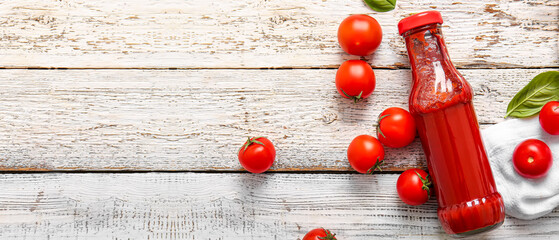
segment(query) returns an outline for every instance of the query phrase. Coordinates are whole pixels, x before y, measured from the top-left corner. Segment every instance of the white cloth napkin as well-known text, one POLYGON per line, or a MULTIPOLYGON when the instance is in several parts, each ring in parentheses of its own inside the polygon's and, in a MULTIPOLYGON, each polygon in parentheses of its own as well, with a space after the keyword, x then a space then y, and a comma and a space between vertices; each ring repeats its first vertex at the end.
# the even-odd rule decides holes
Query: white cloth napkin
POLYGON ((545 132, 541 127, 537 116, 529 119, 513 119, 502 122, 492 126, 482 131, 483 138, 492 169, 498 191, 502 196, 505 204, 506 214, 513 217, 521 219, 534 219, 550 213, 553 209, 559 205, 559 135, 551 135, 545 132), (533 138, 541 140, 549 146, 552 152, 553 158, 553 163, 551 168, 546 176, 539 179, 527 179, 520 176, 514 169, 512 161, 512 157, 515 147, 524 140, 533 138))

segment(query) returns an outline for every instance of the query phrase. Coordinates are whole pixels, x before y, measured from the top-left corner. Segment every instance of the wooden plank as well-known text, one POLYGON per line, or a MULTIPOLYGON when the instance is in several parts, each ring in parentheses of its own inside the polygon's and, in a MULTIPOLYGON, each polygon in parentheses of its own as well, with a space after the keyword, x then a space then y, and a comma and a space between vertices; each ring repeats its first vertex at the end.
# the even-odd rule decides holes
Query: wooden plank
MULTIPOLYGON (((0 174, 0 236, 4 239, 81 239, 86 238, 121 239, 300 239, 308 230, 318 227, 328 228, 337 233, 340 239, 451 239, 442 230, 436 216, 436 203, 433 198, 426 205, 415 207, 407 206, 398 199, 395 186, 398 175, 386 174, 372 176, 353 174, 266 174, 260 175, 244 174, 169 173, 116 174, 0 174)), ((558 236, 559 209, 537 220, 524 221, 508 217, 503 226, 487 235, 491 239, 529 239, 558 236)))
MULTIPOLYGON (((409 70, 376 70, 377 86, 371 99, 357 104, 341 97, 335 90, 334 83, 335 69, 310 70, 150 70, 73 70, 59 71, 37 70, 0 70, 0 170, 236 170, 242 170, 235 155, 247 136, 263 135, 270 138, 277 147, 277 157, 273 171, 350 170, 346 157, 346 147, 354 137, 363 134, 375 134, 376 117, 385 109, 393 106, 406 108, 411 78, 409 70)), ((483 127, 502 121, 508 101, 533 77, 546 69, 495 70, 465 70, 461 71, 470 82, 476 94, 474 104, 483 127)), ((387 149, 386 170, 398 171, 413 167, 424 167, 424 157, 418 140, 404 149, 387 149)))
POLYGON ((118 1, 106 0, 94 1, 80 0, 50 1, 20 0, 16 1, 4 1, 0 6, 0 21, 3 27, 0 33, 0 67, 109 68, 281 68, 336 67, 345 59, 356 58, 343 53, 337 43, 337 25, 350 14, 369 14, 375 17, 383 27, 384 41, 375 55, 367 59, 375 66, 389 68, 408 67, 408 61, 403 41, 397 33, 397 22, 410 14, 433 9, 441 11, 445 18, 444 31, 451 56, 460 68, 559 67, 558 42, 559 0, 542 1, 522 0, 511 1, 491 0, 475 0, 471 1, 437 0, 399 1, 395 11, 384 13, 374 12, 366 7, 361 0, 310 0, 306 1, 288 0, 260 0, 224 1, 190 0, 185 2, 176 0, 134 0, 118 1))

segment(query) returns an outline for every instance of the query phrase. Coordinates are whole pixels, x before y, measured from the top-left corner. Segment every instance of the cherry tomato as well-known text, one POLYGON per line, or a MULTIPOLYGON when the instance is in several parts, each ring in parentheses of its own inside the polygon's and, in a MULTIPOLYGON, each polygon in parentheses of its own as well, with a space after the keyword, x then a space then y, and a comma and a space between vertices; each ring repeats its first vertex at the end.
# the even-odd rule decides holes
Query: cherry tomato
POLYGON ((415 168, 416 169, 409 169, 403 172, 399 177, 397 181, 397 191, 400 199, 405 203, 409 205, 420 205, 425 203, 429 199, 430 193, 430 188, 432 184, 429 179, 429 175, 423 170, 415 168))
POLYGON ((386 146, 394 148, 398 148, 406 146, 410 144, 415 139, 416 133, 416 127, 414 119, 411 114, 407 111, 401 108, 396 107, 392 107, 385 110, 379 115, 377 129, 377 136, 380 142, 386 146))
POLYGON ((254 173, 261 173, 267 171, 272 165, 275 159, 276 153, 275 149, 271 141, 266 138, 262 137, 257 137, 253 138, 249 138, 243 145, 240 149, 238 153, 238 158, 242 166, 248 171, 254 173))
POLYGON ((335 234, 332 234, 330 231, 323 228, 318 228, 310 231, 304 236, 302 240, 338 240, 335 238, 335 234))
POLYGON ((513 161, 514 167, 517 173, 522 176, 526 178, 532 178, 530 179, 540 178, 546 175, 552 165, 552 154, 550 148, 543 142, 539 140, 535 139, 528 139, 519 144, 515 149, 513 155, 513 161))
POLYGON ((338 40, 342 49, 349 54, 361 56, 366 56, 372 54, 379 46, 382 40, 382 30, 380 25, 374 18, 367 15, 351 15, 342 21, 338 29, 338 40))
POLYGON ((371 174, 376 169, 380 170, 380 166, 384 159, 384 148, 378 140, 372 136, 366 135, 360 135, 352 140, 348 148, 347 153, 348 159, 351 166, 358 172, 371 174))
POLYGON ((369 97, 373 92, 375 88, 375 75, 373 70, 369 64, 364 61, 360 60, 348 60, 341 65, 337 70, 335 83, 338 91, 343 97, 352 99, 356 102, 362 99, 369 97))
POLYGON ((544 105, 539 114, 539 118, 540 124, 545 131, 550 134, 555 135, 559 135, 559 101, 550 101, 544 105))

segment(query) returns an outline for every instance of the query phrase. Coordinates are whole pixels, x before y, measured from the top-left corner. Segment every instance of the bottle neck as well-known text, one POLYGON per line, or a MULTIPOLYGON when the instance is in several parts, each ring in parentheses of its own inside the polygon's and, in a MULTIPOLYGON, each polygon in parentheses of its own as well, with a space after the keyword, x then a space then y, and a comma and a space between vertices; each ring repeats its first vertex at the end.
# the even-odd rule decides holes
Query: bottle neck
POLYGON ((410 64, 412 69, 414 82, 429 79, 439 74, 443 74, 456 71, 456 70, 449 57, 447 49, 441 32, 440 24, 431 24, 422 27, 416 28, 404 33, 404 37, 408 53, 410 64))
POLYGON ((465 103, 470 102, 473 96, 471 88, 467 82, 463 77, 456 69, 450 60, 446 46, 444 42, 439 24, 432 24, 408 31, 404 35, 411 67, 414 82, 410 96, 410 110, 414 113, 425 113, 438 110, 455 104, 460 102, 465 103))

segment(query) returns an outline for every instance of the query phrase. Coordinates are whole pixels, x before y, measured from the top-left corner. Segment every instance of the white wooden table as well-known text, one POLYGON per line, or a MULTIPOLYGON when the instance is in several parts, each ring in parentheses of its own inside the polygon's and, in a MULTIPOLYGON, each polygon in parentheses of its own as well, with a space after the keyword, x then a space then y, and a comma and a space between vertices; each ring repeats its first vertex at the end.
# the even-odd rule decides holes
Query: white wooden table
MULTIPOLYGON (((320 227, 331 229, 342 239, 447 239, 436 217, 436 202, 431 200, 423 206, 411 207, 402 203, 396 195, 395 182, 400 172, 411 167, 425 168, 425 160, 418 140, 404 149, 387 149, 385 173, 373 176, 357 174, 351 170, 346 158, 346 147, 357 134, 374 134, 375 117, 385 108, 395 106, 407 108, 411 77, 405 47, 396 27, 397 22, 410 14, 433 9, 440 11, 445 19, 443 30, 453 61, 475 90, 475 105, 482 129, 502 121, 508 101, 537 73, 559 69, 559 1, 511 0, 458 1, 442 0, 398 1, 396 11, 375 13, 358 0, 249 0, 229 1, 195 0, 19 0, 0 2, 0 239, 300 239, 310 229, 320 227), (347 15, 359 13, 371 14, 383 27, 383 42, 375 54, 365 59, 375 68, 377 88, 369 100, 356 104, 340 97, 333 86, 336 69, 344 60, 357 58, 344 53, 337 44, 336 27, 347 15), (236 152, 247 136, 265 135, 273 141, 277 149, 276 163, 268 173, 259 175, 245 173, 237 161, 236 152)), ((559 209, 546 216, 531 222, 508 218, 501 228, 484 236, 489 239, 510 239, 559 238, 559 209)))

